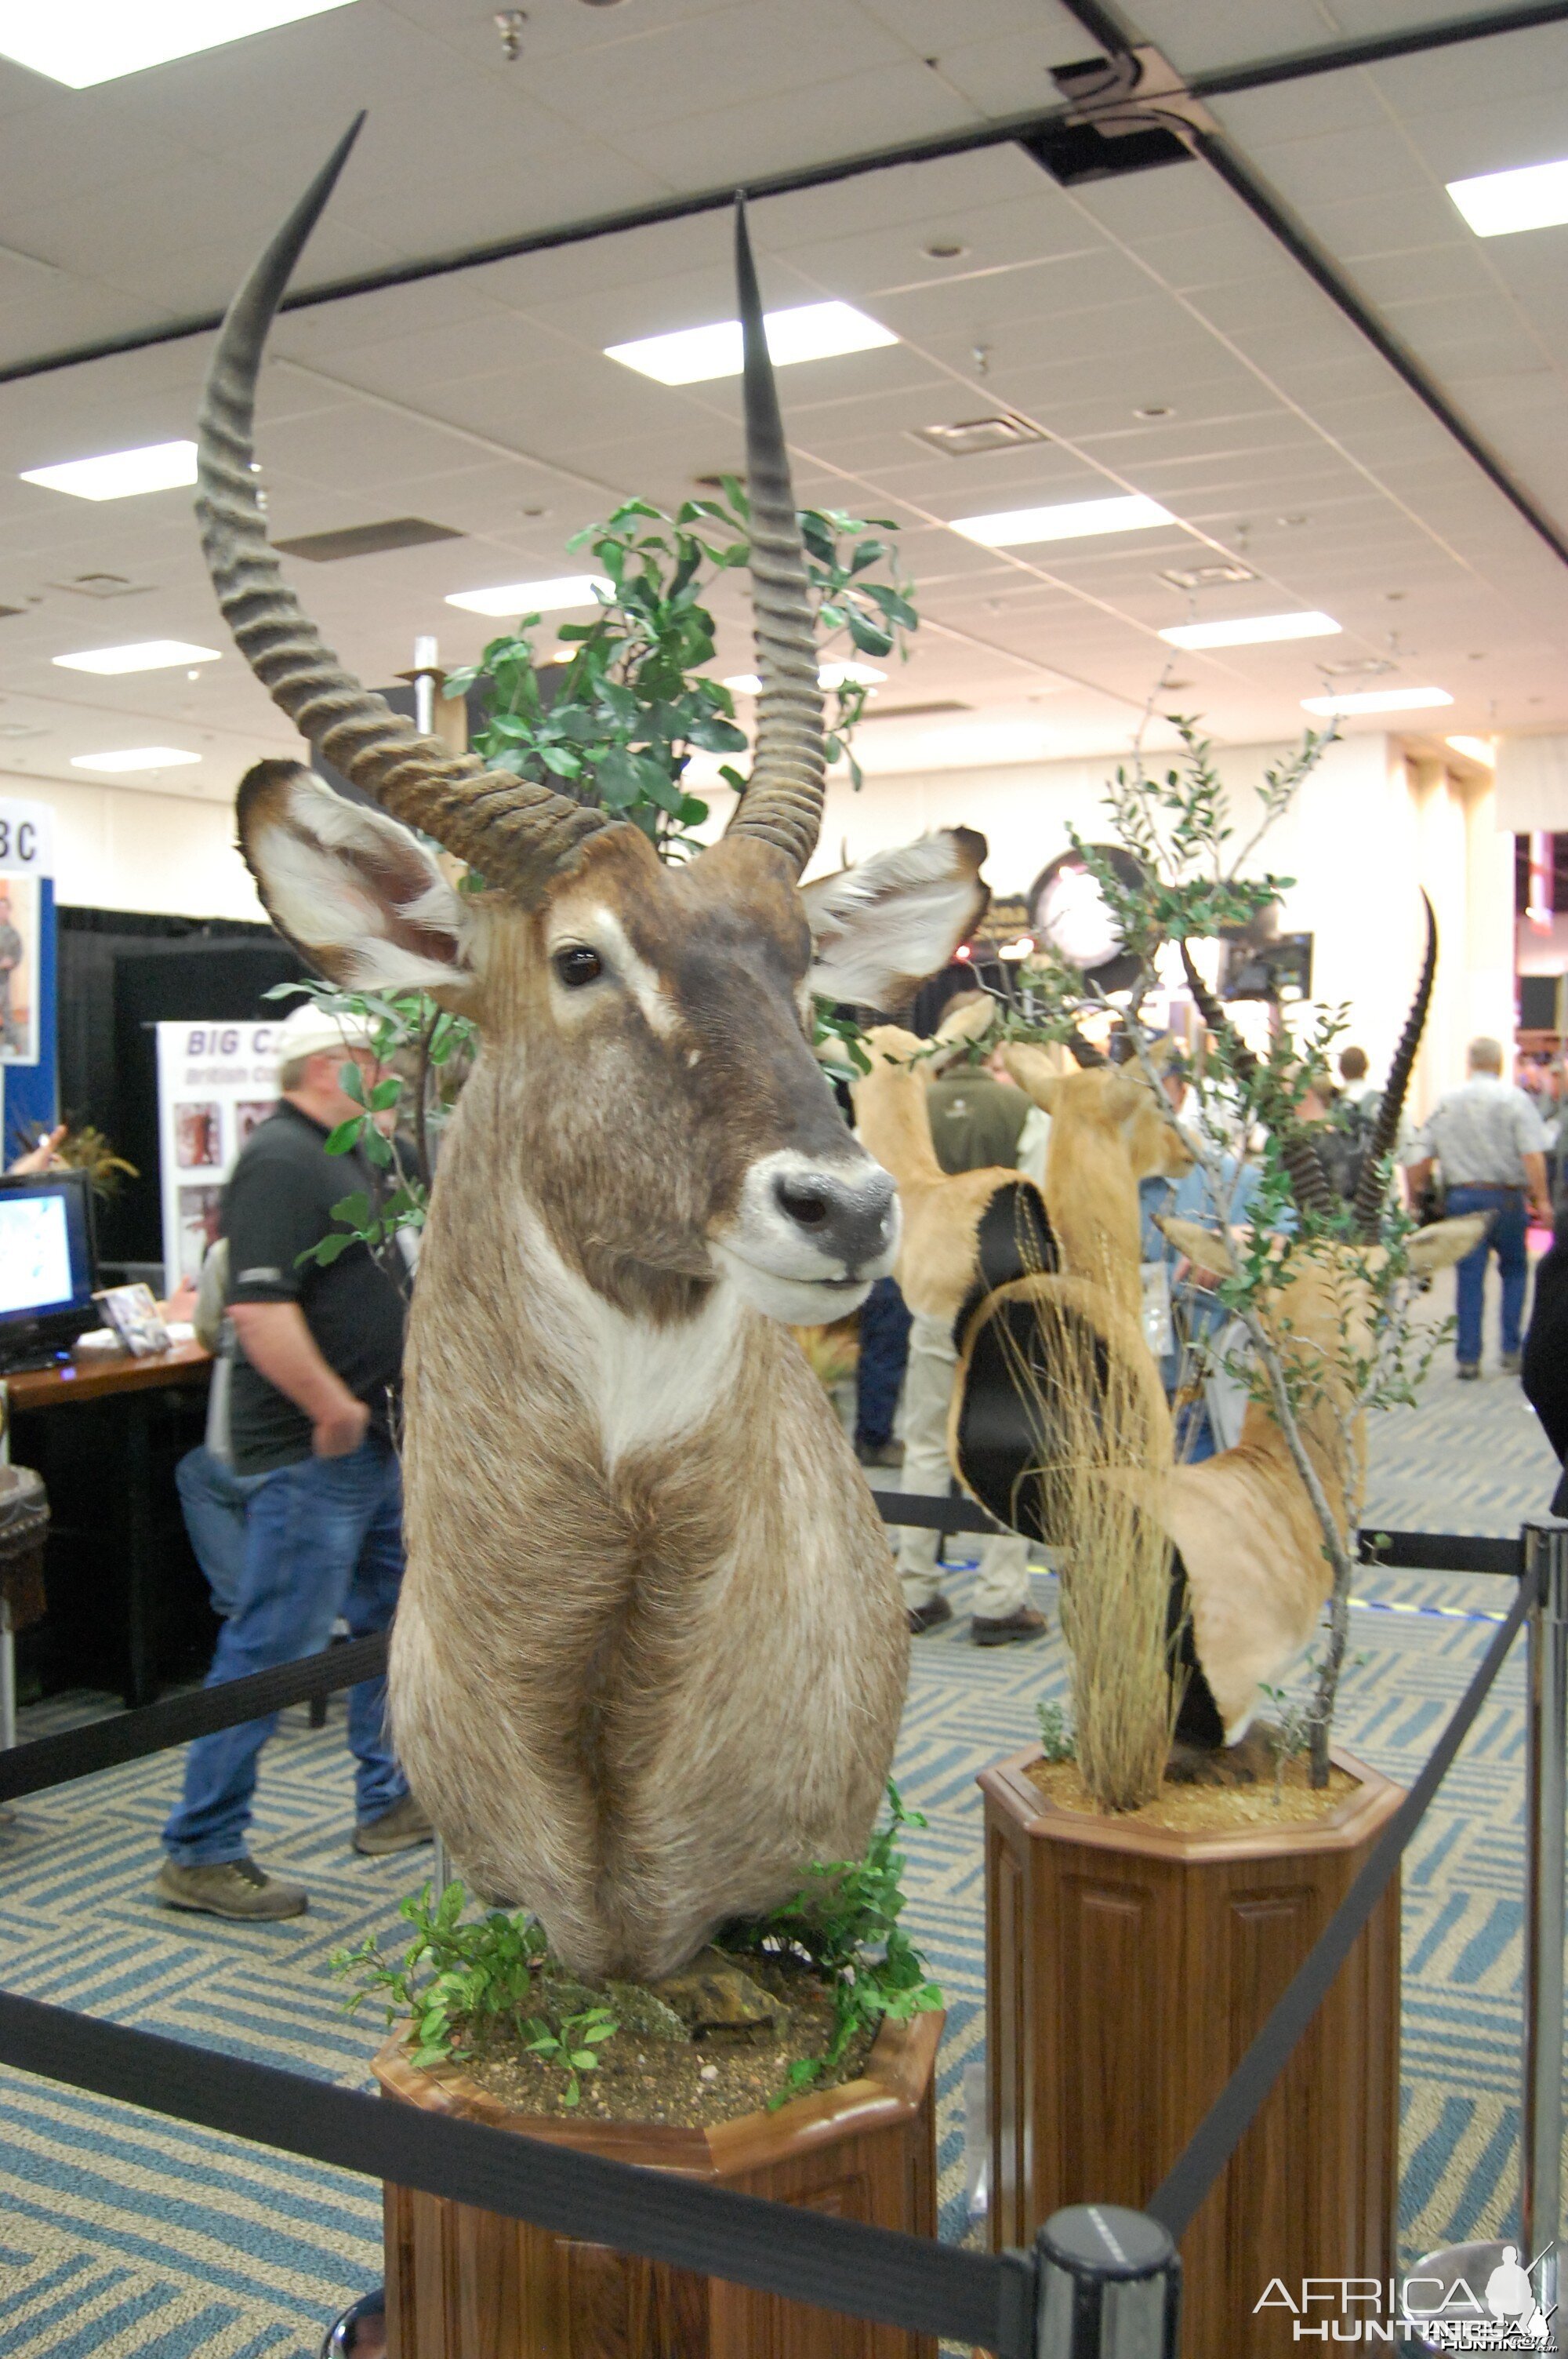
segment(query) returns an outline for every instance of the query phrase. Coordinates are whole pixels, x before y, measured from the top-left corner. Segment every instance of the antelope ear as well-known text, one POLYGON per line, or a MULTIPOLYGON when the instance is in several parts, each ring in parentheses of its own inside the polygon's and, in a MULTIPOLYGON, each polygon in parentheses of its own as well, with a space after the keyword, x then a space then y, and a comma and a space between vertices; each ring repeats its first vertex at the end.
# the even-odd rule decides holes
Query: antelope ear
POLYGON ((989 893, 978 874, 989 848, 983 836, 965 827, 926 835, 912 845, 873 855, 863 863, 801 886, 813 938, 814 958, 807 983, 812 993, 830 999, 894 1012, 905 1006, 920 982, 946 964, 958 945, 974 930, 989 904, 989 893))
POLYGON ((241 783, 236 800, 240 845, 270 919, 314 967, 344 988, 374 990, 462 986, 473 980, 474 915, 417 837, 382 812, 334 794, 312 772, 297 763, 275 760, 256 764, 241 783))
POLYGON ((1453 1217, 1417 1230, 1410 1236, 1407 1250, 1411 1271, 1425 1277, 1457 1262, 1479 1245, 1492 1225, 1492 1213, 1485 1212, 1453 1217))
POLYGON ((1157 1216, 1157 1224, 1176 1249, 1195 1267, 1223 1277, 1235 1274, 1236 1261, 1229 1241, 1220 1234, 1195 1222, 1175 1216, 1157 1216))
POLYGON ((872 1027, 863 1035, 863 1040, 871 1056, 873 1066, 910 1067, 928 1045, 917 1037, 896 1026, 885 1025, 872 1027))
POLYGON ((1036 1105, 1047 1113, 1051 1112, 1063 1078, 1052 1062, 1050 1051, 1036 1044, 1019 1043, 1007 1046, 1003 1051, 1004 1061, 1012 1078, 1036 1105))

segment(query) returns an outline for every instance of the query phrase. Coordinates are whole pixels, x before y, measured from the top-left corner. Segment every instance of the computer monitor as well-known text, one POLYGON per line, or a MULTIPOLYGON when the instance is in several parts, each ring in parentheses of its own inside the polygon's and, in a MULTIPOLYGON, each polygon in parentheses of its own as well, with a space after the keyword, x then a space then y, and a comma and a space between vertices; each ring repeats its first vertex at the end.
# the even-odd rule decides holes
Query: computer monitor
POLYGON ((92 1194, 87 1174, 75 1169, 31 1175, 0 1175, 0 1372, 47 1365, 82 1332, 99 1322, 93 1297, 96 1274, 92 1194))

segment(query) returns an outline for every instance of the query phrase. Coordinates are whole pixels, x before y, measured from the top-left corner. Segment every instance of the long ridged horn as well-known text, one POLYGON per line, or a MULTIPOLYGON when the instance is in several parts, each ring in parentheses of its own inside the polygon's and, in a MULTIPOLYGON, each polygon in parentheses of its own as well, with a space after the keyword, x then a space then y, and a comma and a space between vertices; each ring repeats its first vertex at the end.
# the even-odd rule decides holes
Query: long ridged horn
MULTIPOLYGON (((1339 1208, 1313 1139, 1288 1121, 1275 1125, 1281 1158, 1299 1211, 1331 1220, 1339 1208)), ((1184 940, 1179 946, 1189 991, 1208 1029, 1226 1042, 1233 1068, 1245 1086, 1255 1087, 1262 1071, 1257 1059, 1234 1030, 1223 1010, 1196 971, 1184 940)))
POLYGON ((608 814, 506 772, 488 772, 475 757, 456 757, 436 740, 423 736, 341 667, 286 582, 267 538, 258 498, 253 444, 255 390, 266 334, 297 259, 337 181, 364 118, 359 116, 253 268, 228 311, 211 363, 199 415, 199 519, 209 573, 234 639, 254 671, 304 736, 356 785, 399 820, 432 836, 494 883, 529 899, 588 834, 611 821, 608 814))
POLYGON ((785 853, 799 875, 815 847, 820 826, 825 789, 826 756, 815 619, 773 374, 748 232, 744 200, 736 198, 736 268, 744 354, 744 397, 754 635, 760 679, 756 739, 749 783, 727 832, 766 840, 785 853))
POLYGON ((1357 1234, 1371 1242, 1379 1235, 1384 1190, 1381 1165, 1396 1146, 1405 1099, 1430 1006, 1437 960, 1437 927, 1432 903, 1423 889, 1422 896, 1426 915, 1427 939, 1423 966, 1407 1021, 1392 1061, 1372 1135, 1364 1158, 1354 1201, 1354 1217, 1357 1234))

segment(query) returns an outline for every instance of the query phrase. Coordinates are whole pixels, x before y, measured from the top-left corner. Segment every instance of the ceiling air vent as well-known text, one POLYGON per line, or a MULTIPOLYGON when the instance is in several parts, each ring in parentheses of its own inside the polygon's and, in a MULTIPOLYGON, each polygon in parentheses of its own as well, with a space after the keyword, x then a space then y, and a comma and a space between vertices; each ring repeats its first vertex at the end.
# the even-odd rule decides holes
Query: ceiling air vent
POLYGON ((1173 569, 1162 572, 1158 577, 1175 587, 1189 592, 1222 585, 1244 583, 1258 578, 1253 571, 1238 562, 1214 562, 1188 570, 1173 569))
POLYGON ((968 712, 974 709, 966 703, 951 700, 942 700, 889 707, 871 702, 860 715, 859 725, 863 726, 871 723, 968 712))
POLYGON ((357 527, 276 540, 274 546, 282 552, 313 562, 331 562, 467 537, 461 532, 422 518, 406 516, 357 527))
POLYGON ((78 595, 103 601, 144 593, 154 586, 112 571, 95 570, 62 582, 51 582, 47 586, 78 595))
POLYGON ((1340 679, 1358 677, 1373 678, 1386 675, 1398 668, 1394 660, 1387 658, 1368 657, 1357 659, 1349 659, 1333 664, 1323 664, 1322 669, 1326 677, 1340 679))
POLYGON ((912 436, 950 458, 960 458, 1049 440, 1049 435, 1030 421, 1012 413, 1002 413, 973 420, 912 430, 912 436))

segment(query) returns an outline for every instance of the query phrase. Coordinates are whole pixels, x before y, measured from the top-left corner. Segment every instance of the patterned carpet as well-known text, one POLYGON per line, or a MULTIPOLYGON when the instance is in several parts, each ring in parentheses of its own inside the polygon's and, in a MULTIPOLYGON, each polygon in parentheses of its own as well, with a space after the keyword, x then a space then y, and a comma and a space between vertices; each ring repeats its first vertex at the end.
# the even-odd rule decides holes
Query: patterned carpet
MULTIPOLYGON (((0 2076, 0 2355, 21 2359, 314 2359, 326 2320, 381 2274, 378 2191, 368 2182, 212 2136, 11 2072, 0 2076)), ((351 1788, 340 1704, 321 1734, 293 1712, 265 1759, 256 1849, 309 1884, 312 1913, 293 1924, 248 1930, 169 1915, 148 1899, 159 1825, 177 1785, 178 1756, 131 1767, 23 1803, 0 1837, 0 1932, 6 1987, 212 2047, 362 2086, 377 2026, 343 2017, 328 1952, 392 1923, 395 1898, 416 1880, 407 1859, 369 1863, 350 1852, 351 1788)), ((1494 2231, 1509 2217, 1516 2184, 1519 2015, 1521 1681, 1509 1667, 1407 1860, 1403 2236, 1409 2250, 1494 2231)), ((1065 1692, 1066 1669, 1056 1636, 1026 1649, 978 1653, 962 1621, 918 1645, 897 1774, 931 1826, 911 1841, 912 1923, 949 1996, 940 2121, 944 2234, 965 2233, 962 2067, 983 2053, 983 1964, 978 1769, 1033 1735, 1035 1699, 1065 1692)), ((1554 1465, 1515 1384, 1491 1371, 1481 1386, 1459 1386, 1445 1356, 1420 1411, 1385 1419, 1375 1439, 1370 1517, 1400 1527, 1507 1532, 1550 1498, 1554 1465)), ((1339 1724, 1346 1743, 1398 1778, 1412 1777, 1469 1678, 1508 1592, 1499 1581, 1368 1574, 1339 1724)), ((98 1698, 59 1699, 23 1714, 25 1738, 103 1709, 98 1698)), ((968 1576, 955 1572, 948 1593, 964 1609, 968 1576)), ((1041 1578, 1039 1602, 1054 1611, 1054 1583, 1041 1578)))

